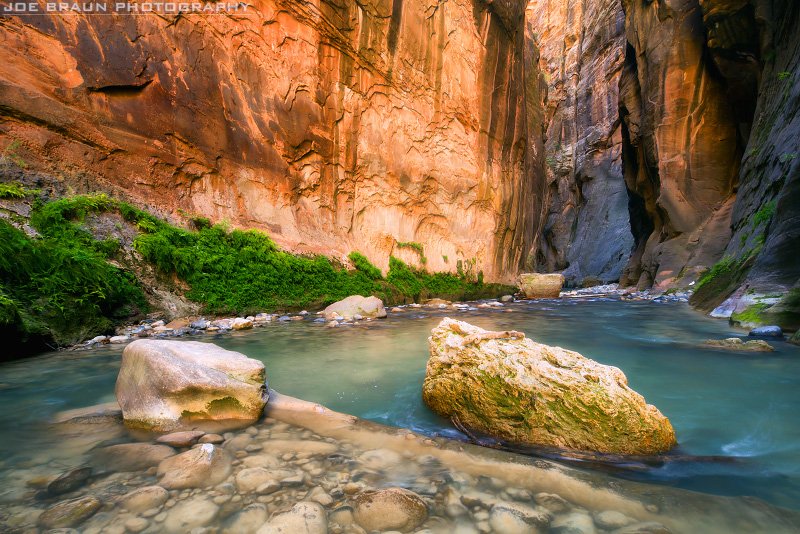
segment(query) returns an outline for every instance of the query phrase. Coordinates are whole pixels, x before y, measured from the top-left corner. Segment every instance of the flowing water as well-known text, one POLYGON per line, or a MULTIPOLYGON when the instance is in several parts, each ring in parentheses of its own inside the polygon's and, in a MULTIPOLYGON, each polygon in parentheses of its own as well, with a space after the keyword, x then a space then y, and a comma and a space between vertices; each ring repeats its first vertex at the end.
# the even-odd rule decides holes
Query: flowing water
MULTIPOLYGON (((427 335, 443 316, 452 316, 488 329, 519 329, 536 341, 573 350, 602 363, 617 366, 625 372, 631 386, 672 420, 679 442, 675 460, 658 466, 590 467, 612 471, 613 476, 719 495, 757 497, 774 505, 800 510, 800 426, 797 415, 800 404, 800 347, 774 341, 775 353, 739 353, 700 348, 701 341, 744 334, 721 321, 706 318, 683 303, 586 298, 555 301, 519 302, 496 308, 470 310, 408 308, 381 321, 333 328, 309 320, 270 324, 250 332, 201 337, 206 340, 265 362, 270 386, 278 391, 369 420, 433 436, 464 438, 447 421, 431 413, 421 401, 420 391, 427 359, 427 335)), ((46 423, 58 412, 112 400, 121 347, 110 347, 92 351, 55 353, 0 366, 0 419, 2 471, 35 464, 37 455, 51 454, 55 439, 46 423)))

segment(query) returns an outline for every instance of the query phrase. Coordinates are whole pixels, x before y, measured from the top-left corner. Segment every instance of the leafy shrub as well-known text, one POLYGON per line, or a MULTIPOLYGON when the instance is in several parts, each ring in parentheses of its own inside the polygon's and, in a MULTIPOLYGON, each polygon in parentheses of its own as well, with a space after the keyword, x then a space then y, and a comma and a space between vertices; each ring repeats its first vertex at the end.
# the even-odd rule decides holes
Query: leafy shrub
MULTIPOLYGON (((311 257, 294 255, 281 250, 267 235, 255 230, 231 230, 226 223, 211 225, 204 220, 193 220, 195 230, 186 230, 169 224, 144 211, 101 194, 70 197, 54 201, 36 209, 30 221, 42 235, 43 242, 57 244, 56 250, 80 256, 86 264, 80 269, 86 277, 74 280, 75 298, 83 294, 87 302, 96 302, 89 314, 105 327, 116 315, 112 308, 122 305, 125 297, 137 307, 142 301, 141 293, 132 277, 106 262, 118 251, 119 243, 113 240, 99 241, 78 224, 90 213, 116 211, 140 231, 133 244, 144 260, 163 273, 174 274, 188 284, 187 298, 205 305, 206 311, 214 313, 242 313, 317 307, 355 294, 379 296, 388 304, 437 296, 449 298, 476 298, 508 292, 510 288, 476 283, 471 279, 447 273, 430 273, 412 268, 396 258, 390 258, 390 269, 386 277, 360 253, 354 251, 349 257, 355 267, 352 271, 344 269, 322 256, 311 257)), ((55 308, 66 313, 72 308, 60 285, 46 288, 52 295, 48 299, 55 308)), ((46 262, 55 266, 54 272, 78 270, 77 257, 70 256, 71 262, 62 265, 50 257, 46 262)))
POLYGON ((771 201, 773 202, 769 202, 760 208, 754 215, 754 222, 756 227, 760 226, 763 224, 768 224, 772 219, 774 215, 776 207, 775 201, 771 201))
POLYGON ((26 197, 27 193, 21 184, 14 182, 9 183, 0 183, 0 198, 5 199, 21 199, 26 197))
POLYGON ((348 257, 353 264, 355 268, 365 274, 369 278, 373 280, 379 280, 383 278, 380 270, 375 266, 361 253, 354 251, 348 257))
POLYGON ((144 309, 146 305, 143 292, 132 275, 110 264, 102 246, 87 246, 80 234, 69 232, 60 235, 51 227, 45 228, 48 232, 40 238, 31 238, 5 221, 0 219, 0 323, 15 329, 23 342, 36 337, 53 341, 58 344, 74 343, 87 337, 108 331, 116 321, 128 317, 138 309, 144 309))

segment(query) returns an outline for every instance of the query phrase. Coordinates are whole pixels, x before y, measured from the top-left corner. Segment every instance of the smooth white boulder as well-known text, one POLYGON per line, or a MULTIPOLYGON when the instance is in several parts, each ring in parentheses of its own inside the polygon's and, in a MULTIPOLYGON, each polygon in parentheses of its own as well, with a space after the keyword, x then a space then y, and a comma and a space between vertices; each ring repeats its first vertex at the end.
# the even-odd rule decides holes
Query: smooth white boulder
POLYGON ((264 366, 262 362, 247 357, 240 353, 226 350, 212 344, 192 341, 150 340, 136 340, 125 348, 115 392, 127 426, 157 431, 167 431, 180 428, 196 421, 230 421, 253 422, 259 419, 268 398, 264 366))
POLYGON ((327 318, 332 317, 334 313, 346 320, 352 320, 357 315, 370 318, 385 318, 387 315, 382 301, 375 296, 365 297, 358 295, 353 295, 332 304, 325 308, 324 315, 327 318))

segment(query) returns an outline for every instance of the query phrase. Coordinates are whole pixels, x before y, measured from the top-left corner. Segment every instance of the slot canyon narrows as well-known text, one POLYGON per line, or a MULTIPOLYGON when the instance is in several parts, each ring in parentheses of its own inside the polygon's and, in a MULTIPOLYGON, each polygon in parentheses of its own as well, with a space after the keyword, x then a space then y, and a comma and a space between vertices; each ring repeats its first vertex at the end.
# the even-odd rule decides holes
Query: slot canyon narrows
POLYGON ((790 0, 259 0, 247 2, 35 2, 0 4, 0 314, 0 431, 0 530, 5 532, 343 534, 382 532, 516 534, 797 533, 800 517, 800 169, 800 4, 790 0))

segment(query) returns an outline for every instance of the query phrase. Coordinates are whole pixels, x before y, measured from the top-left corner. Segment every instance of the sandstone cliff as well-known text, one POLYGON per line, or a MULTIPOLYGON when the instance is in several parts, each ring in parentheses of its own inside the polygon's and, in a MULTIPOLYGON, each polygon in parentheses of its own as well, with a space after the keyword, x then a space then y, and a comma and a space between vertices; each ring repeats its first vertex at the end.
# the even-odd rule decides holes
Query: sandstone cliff
POLYGON ((82 15, 14 16, 0 19, 0 41, 9 53, 0 66, 0 134, 30 166, 105 189, 112 189, 173 216, 190 213, 266 230, 279 244, 296 251, 319 253, 341 258, 358 249, 383 269, 401 241, 423 244, 428 269, 456 271, 457 261, 471 262, 490 279, 509 279, 518 271, 538 233, 544 158, 537 109, 526 115, 526 101, 537 102, 539 75, 524 59, 537 53, 523 33, 523 0, 442 2, 434 0, 311 1, 257 0, 243 13, 226 16, 100 16, 82 15))
MULTIPOLYGON (((625 176, 632 197, 631 225, 638 245, 621 281, 643 287, 653 284, 661 288, 692 285, 704 271, 716 264, 712 278, 692 301, 707 311, 737 291, 718 316, 730 316, 756 303, 763 311, 800 280, 800 262, 795 251, 800 250, 797 155, 800 150, 798 65, 800 50, 800 4, 786 0, 678 0, 651 2, 624 0, 628 45, 620 89, 620 107, 623 120, 625 176), (773 300, 758 300, 770 294, 773 300)), ((798 303, 791 298, 772 311, 778 321, 793 327, 800 325, 798 303)))
POLYGON ((622 166, 622 130, 618 105, 619 83, 625 55, 624 15, 619 0, 600 0, 589 2, 574 0, 530 0, 527 9, 528 31, 533 33, 541 52, 540 68, 548 80, 546 107, 547 218, 533 261, 536 268, 543 271, 563 271, 568 283, 577 283, 590 276, 604 282, 618 280, 634 246, 629 222, 628 199, 622 166))

